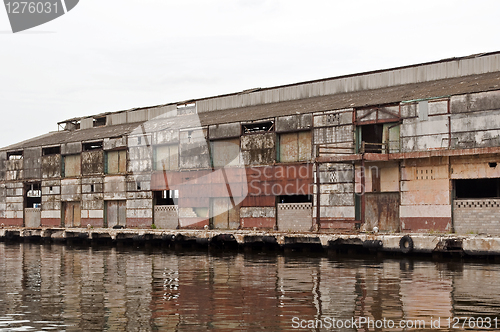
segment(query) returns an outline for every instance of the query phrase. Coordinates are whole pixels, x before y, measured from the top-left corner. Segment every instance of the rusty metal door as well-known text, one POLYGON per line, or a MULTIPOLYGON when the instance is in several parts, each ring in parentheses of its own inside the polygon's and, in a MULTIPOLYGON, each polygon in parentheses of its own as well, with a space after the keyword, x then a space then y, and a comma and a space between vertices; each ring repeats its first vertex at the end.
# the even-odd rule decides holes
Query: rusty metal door
POLYGON ((81 225, 81 211, 80 202, 65 202, 64 205, 64 226, 67 227, 80 227, 81 225))
POLYGON ((106 201, 106 216, 107 226, 111 228, 118 225, 125 227, 126 223, 126 201, 121 200, 119 201, 106 201))
POLYGON ((396 232, 400 231, 399 207, 400 207, 400 192, 385 192, 383 193, 365 193, 365 222, 367 230, 371 230, 376 226, 380 231, 391 232, 396 232))

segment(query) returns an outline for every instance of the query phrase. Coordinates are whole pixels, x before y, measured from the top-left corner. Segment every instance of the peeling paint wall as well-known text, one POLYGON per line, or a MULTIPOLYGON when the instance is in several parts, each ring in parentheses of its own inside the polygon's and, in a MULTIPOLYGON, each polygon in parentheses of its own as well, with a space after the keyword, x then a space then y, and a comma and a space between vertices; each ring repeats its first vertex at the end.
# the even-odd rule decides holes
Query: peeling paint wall
POLYGON ((24 167, 24 179, 37 179, 41 178, 41 169, 42 165, 41 161, 42 151, 41 147, 36 147, 38 148, 33 148, 25 149, 23 158, 24 162, 23 169, 24 167))
POLYGON ((85 228, 88 224, 94 227, 103 227, 104 223, 104 182, 102 176, 90 177, 82 178, 81 213, 81 223, 85 228))
POLYGON ((266 133, 264 134, 254 134, 241 136, 241 152, 244 164, 247 165, 266 165, 273 164, 276 160, 276 133, 266 133))
POLYGON ((41 221, 41 225, 48 227, 56 227, 61 225, 61 211, 62 207, 61 202, 61 179, 52 179, 50 180, 43 180, 41 185, 42 187, 42 202, 41 221))
POLYGON ((438 158, 417 159, 402 161, 401 168, 401 205, 400 209, 401 227, 403 231, 451 231, 451 209, 450 192, 449 167, 449 161, 447 157, 440 157, 438 158))

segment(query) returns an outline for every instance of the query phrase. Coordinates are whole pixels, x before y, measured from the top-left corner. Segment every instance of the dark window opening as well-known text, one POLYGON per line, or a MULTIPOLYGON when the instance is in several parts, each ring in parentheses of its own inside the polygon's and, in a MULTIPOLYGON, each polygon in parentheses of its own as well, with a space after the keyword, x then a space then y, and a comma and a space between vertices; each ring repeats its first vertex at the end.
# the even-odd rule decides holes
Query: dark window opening
POLYGON ((103 145, 103 144, 102 140, 101 142, 95 142, 87 143, 83 143, 83 151, 89 151, 102 149, 103 145))
POLYGON ((23 151, 15 151, 11 152, 8 152, 7 155, 7 159, 10 160, 18 160, 23 159, 23 151))
POLYGON ((93 127, 98 127, 107 125, 106 124, 106 117, 101 117, 97 118, 94 118, 93 121, 93 127))
POLYGON ((91 192, 95 192, 95 185, 93 184, 91 184, 90 192, 91 190, 91 192))
POLYGON ((137 137, 137 145, 141 145, 142 143, 141 136, 137 137))
POLYGON ((267 122, 262 122, 258 123, 246 124, 242 125, 242 130, 244 134, 254 133, 261 132, 272 132, 274 129, 274 124, 271 120, 267 122))
POLYGON ((164 190, 162 191, 155 191, 154 194, 154 199, 155 205, 177 205, 178 201, 179 194, 178 190, 164 190))
POLYGON ((43 148, 42 150, 42 154, 45 155, 53 155, 60 154, 61 152, 61 147, 59 146, 55 146, 57 147, 51 147, 43 148))
POLYGON ((489 178, 487 179, 465 179, 455 180, 455 195, 457 199, 464 199, 487 198, 500 198, 500 178, 489 178))
POLYGON ((137 190, 141 190, 141 184, 138 180, 136 183, 137 190))
POLYGON ((490 168, 496 168, 497 164, 496 162, 489 162, 488 164, 490 168))
POLYGON ((283 196, 279 196, 278 201, 279 199, 279 203, 312 203, 312 195, 281 195, 283 196))
POLYGON ((41 183, 34 183, 30 184, 26 184, 25 189, 26 194, 25 199, 27 209, 28 208, 39 208, 41 205, 41 183))
POLYGON ((361 133, 361 141, 364 142, 364 152, 362 148, 362 152, 373 153, 381 153, 383 146, 383 124, 374 124, 372 125, 364 125, 360 127, 361 133))

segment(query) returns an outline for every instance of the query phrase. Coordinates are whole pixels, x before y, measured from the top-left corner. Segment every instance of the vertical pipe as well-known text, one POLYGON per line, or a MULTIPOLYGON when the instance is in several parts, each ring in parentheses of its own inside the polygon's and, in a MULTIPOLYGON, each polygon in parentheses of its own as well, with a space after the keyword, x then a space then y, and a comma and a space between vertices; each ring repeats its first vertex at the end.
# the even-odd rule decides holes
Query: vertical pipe
POLYGON ((316 219, 316 223, 317 231, 319 231, 321 227, 320 222, 320 175, 319 170, 320 172, 319 166, 319 162, 316 162, 316 192, 316 215, 317 213, 316 219))
POLYGON ((362 155, 361 164, 361 191, 362 189, 361 196, 361 224, 365 224, 365 194, 366 190, 365 179, 365 165, 364 154, 362 155))

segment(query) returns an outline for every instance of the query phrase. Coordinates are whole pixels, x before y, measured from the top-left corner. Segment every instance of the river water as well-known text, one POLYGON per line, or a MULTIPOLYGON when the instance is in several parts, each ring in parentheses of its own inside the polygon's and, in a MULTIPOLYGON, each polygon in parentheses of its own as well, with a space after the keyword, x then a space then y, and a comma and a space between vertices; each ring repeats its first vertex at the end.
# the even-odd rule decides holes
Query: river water
POLYGON ((158 249, 148 250, 131 247, 72 247, 59 245, 17 244, 0 243, 0 331, 263 331, 424 331, 491 330, 500 328, 500 265, 494 264, 385 259, 334 258, 314 255, 282 255, 274 253, 232 253, 180 252, 158 249))

